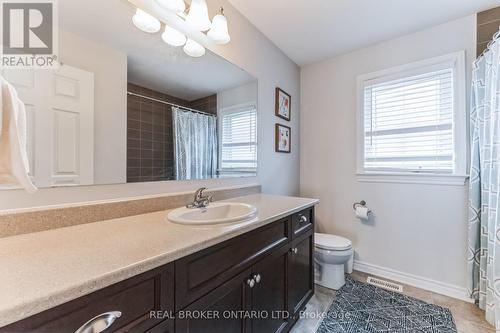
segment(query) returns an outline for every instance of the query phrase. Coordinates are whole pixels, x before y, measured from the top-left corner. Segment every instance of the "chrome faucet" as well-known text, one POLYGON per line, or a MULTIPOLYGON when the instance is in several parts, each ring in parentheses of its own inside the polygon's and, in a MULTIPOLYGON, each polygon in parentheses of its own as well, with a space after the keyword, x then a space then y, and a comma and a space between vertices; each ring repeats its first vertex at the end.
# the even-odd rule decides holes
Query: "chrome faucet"
POLYGON ((195 192, 195 194, 194 201, 186 206, 188 208, 203 208, 208 207, 209 203, 213 201, 213 197, 208 195, 209 196, 204 196, 203 193, 206 189, 207 188, 203 187, 199 189, 195 192))

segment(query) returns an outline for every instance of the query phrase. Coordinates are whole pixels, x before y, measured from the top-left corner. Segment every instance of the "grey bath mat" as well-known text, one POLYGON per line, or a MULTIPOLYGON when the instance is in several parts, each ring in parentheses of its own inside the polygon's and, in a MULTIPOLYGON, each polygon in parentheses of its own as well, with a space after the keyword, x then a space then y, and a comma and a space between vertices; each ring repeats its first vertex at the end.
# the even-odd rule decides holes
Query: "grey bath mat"
POLYGON ((331 306, 316 333, 449 333, 458 333, 451 313, 448 309, 394 292, 383 289, 347 278, 346 283, 336 294, 336 300, 331 306))

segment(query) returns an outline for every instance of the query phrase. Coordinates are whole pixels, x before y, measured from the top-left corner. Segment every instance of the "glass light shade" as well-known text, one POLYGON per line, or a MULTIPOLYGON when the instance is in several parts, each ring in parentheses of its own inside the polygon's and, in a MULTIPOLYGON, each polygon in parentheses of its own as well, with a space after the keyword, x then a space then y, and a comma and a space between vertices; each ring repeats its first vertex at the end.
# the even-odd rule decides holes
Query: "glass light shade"
POLYGON ((207 4, 205 0, 192 0, 188 14, 186 18, 186 21, 189 26, 199 31, 206 31, 210 29, 211 23, 208 15, 208 11, 207 4))
POLYGON ((186 42, 186 36, 177 30, 166 25, 163 33, 162 36, 161 36, 164 42, 168 44, 176 47, 184 45, 186 42))
POLYGON ((186 7, 185 2, 182 0, 156 0, 156 2, 164 8, 168 10, 172 11, 176 13, 181 13, 185 11, 186 7))
POLYGON ((137 8, 136 12, 132 19, 134 25, 141 30, 148 33, 154 33, 158 32, 161 28, 161 24, 160 21, 151 15, 138 8, 137 8))
POLYGON ((200 57, 204 55, 205 53, 205 48, 200 44, 193 40, 188 38, 186 44, 185 44, 183 49, 186 54, 193 57, 200 57))
POLYGON ((227 21, 226 17, 222 14, 217 14, 213 19, 211 28, 207 35, 213 41, 218 44, 225 44, 230 41, 230 37, 228 31, 227 21))

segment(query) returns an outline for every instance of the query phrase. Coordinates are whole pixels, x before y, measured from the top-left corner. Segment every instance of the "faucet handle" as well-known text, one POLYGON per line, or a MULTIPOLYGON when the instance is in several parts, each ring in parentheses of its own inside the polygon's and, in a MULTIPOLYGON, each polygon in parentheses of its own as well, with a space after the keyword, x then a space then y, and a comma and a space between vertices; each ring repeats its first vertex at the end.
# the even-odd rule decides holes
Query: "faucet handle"
POLYGON ((203 193, 206 189, 206 187, 202 187, 198 189, 195 193, 195 198, 199 199, 200 198, 203 196, 203 193))

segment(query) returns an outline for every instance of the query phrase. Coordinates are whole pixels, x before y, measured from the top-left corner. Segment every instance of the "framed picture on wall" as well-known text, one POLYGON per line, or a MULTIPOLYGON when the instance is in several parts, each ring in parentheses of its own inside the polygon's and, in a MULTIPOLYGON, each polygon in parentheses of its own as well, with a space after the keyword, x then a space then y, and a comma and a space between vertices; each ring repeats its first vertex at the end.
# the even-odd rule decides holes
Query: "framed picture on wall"
POLYGON ((275 115, 283 119, 290 121, 291 115, 291 96, 281 89, 277 87, 276 89, 275 106, 275 115))
POLYGON ((291 128, 280 124, 276 124, 275 127, 275 148, 276 152, 290 153, 291 151, 291 128))

